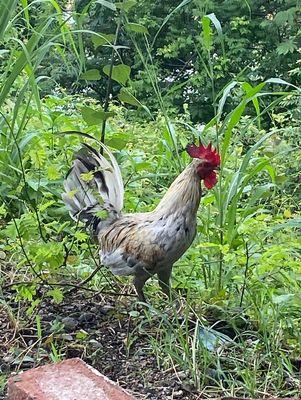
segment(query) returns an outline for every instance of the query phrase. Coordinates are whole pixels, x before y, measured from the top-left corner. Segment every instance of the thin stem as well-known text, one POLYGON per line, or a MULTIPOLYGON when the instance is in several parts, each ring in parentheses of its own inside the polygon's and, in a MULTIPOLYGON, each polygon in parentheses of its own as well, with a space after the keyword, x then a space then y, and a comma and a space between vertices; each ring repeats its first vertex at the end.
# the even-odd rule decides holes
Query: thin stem
MULTIPOLYGON (((110 67, 107 85, 106 91, 106 95, 104 104, 103 108, 105 113, 107 112, 109 105, 110 96, 112 89, 112 76, 114 64, 114 57, 115 49, 116 48, 112 47, 111 58, 110 67)), ((104 118, 102 122, 101 137, 101 143, 105 143, 106 122, 106 118, 104 118)), ((114 46, 116 46, 118 38, 120 27, 120 21, 119 19, 117 26, 115 36, 114 46)), ((103 154, 103 148, 101 145, 100 149, 100 153, 103 154)))
POLYGON ((212 105, 213 107, 214 114, 215 116, 217 112, 216 101, 215 87, 214 76, 213 63, 211 59, 210 51, 208 51, 208 60, 210 76, 211 84, 212 105))
POLYGON ((249 243, 245 242, 246 255, 246 259, 244 275, 244 280, 242 288, 241 296, 240 301, 240 305, 238 306, 242 307, 243 300, 246 287, 247 279, 247 275, 249 267, 249 263, 250 257, 248 244, 249 243))

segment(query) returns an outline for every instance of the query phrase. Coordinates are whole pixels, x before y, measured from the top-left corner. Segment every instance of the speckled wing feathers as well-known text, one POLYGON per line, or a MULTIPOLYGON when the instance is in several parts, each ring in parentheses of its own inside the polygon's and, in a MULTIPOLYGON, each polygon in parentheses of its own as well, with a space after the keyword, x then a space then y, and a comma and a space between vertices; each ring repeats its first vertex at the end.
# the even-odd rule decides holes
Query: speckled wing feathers
POLYGON ((164 249, 156 239, 152 226, 152 221, 139 217, 143 214, 133 214, 132 216, 120 218, 109 227, 101 233, 100 237, 101 249, 101 259, 104 264, 111 268, 112 272, 118 275, 131 275, 139 269, 147 270, 151 272, 155 272, 156 266, 164 257, 164 249))

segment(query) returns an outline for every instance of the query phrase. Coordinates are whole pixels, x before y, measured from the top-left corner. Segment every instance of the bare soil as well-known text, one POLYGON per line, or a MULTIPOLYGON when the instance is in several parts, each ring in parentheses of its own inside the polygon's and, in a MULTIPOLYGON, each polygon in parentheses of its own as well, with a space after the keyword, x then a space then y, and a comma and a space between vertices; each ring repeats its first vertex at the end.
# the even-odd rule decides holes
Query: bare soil
MULTIPOLYGON (((141 333, 137 328, 136 320, 140 318, 139 311, 135 311, 135 320, 129 310, 133 310, 130 299, 116 303, 116 298, 111 298, 98 294, 89 297, 80 292, 67 295, 61 304, 56 304, 48 298, 44 298, 32 315, 28 317, 24 303, 16 308, 16 303, 7 301, 8 307, 3 307, 0 311, 0 365, 2 377, 47 363, 67 358, 79 357, 94 367, 134 395, 138 399, 181 399, 186 400, 201 398, 189 388, 189 383, 183 385, 183 380, 173 369, 165 370, 160 369, 149 345, 149 341, 145 331, 141 333)), ((6 300, 12 297, 13 292, 6 292, 6 300)), ((0 400, 5 398, 5 388, 0 396, 0 400)), ((145 326, 146 330, 151 330, 151 326, 145 326)))
MULTIPOLYGON (((10 287, 4 293, 4 297, 0 303, 0 400, 5 400, 5 383, 8 376, 14 373, 48 363, 62 360, 68 358, 79 357, 94 367, 134 395, 138 399, 161 400, 181 399, 185 400, 208 399, 226 399, 230 400, 235 398, 221 397, 216 393, 197 393, 188 377, 176 367, 166 369, 160 365, 150 345, 150 338, 155 336, 158 325, 155 317, 150 320, 146 319, 144 310, 135 304, 135 298, 110 296, 99 293, 93 293, 80 290, 66 295, 61 303, 57 304, 43 293, 39 293, 40 301, 32 311, 24 301, 16 302, 14 290, 10 287)), ((231 331, 223 326, 220 330, 231 337, 231 331)), ((161 310, 169 318, 167 310, 161 310)), ((213 321, 215 328, 217 328, 216 321, 213 321)))

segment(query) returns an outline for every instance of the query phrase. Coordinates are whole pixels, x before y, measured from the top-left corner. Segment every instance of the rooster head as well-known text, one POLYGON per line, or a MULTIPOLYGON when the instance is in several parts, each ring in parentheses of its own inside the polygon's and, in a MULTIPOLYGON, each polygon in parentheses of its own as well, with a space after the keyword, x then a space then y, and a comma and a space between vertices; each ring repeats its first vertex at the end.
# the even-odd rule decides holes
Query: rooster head
POLYGON ((197 166, 197 173, 202 181, 204 179, 204 184, 206 188, 210 189, 215 186, 217 182, 217 178, 216 171, 219 168, 221 160, 220 161, 220 156, 216 150, 212 146, 211 141, 206 148, 202 143, 198 146, 194 144, 189 144, 185 149, 192 158, 200 159, 200 163, 197 166))

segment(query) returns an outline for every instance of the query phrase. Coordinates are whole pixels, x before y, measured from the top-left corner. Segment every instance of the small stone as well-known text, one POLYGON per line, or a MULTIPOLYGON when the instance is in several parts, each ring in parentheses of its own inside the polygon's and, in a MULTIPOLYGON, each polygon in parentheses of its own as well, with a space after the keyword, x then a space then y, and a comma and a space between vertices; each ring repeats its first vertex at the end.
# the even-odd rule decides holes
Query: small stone
POLYGON ((73 337, 69 334, 62 334, 61 337, 63 340, 69 341, 73 341, 73 337))
POLYGON ((182 398, 183 394, 183 391, 181 390, 177 391, 174 391, 172 394, 173 398, 182 398))
POLYGON ((70 331, 74 331, 78 325, 78 321, 71 317, 64 317, 61 322, 63 323, 66 330, 70 332, 70 331))
POLYGON ((95 314, 94 314, 90 312, 88 312, 81 314, 81 316, 79 318, 79 322, 82 323, 92 322, 96 318, 95 314))
POLYGON ((4 251, 0 251, 0 260, 5 260, 6 258, 6 253, 4 251))
POLYGON ((43 313, 42 316, 43 321, 50 322, 54 321, 55 319, 55 317, 53 313, 49 312, 50 313, 43 313))
POLYGON ((92 340, 89 340, 89 342, 92 346, 94 348, 102 348, 103 346, 101 343, 94 339, 90 339, 92 340))
POLYGON ((0 373, 8 373, 10 370, 10 365, 6 363, 1 363, 0 366, 0 373))
POLYGON ((185 379, 187 377, 184 371, 179 371, 177 374, 178 378, 181 380, 185 379))
POLYGON ((110 305, 105 305, 99 308, 99 312, 105 315, 109 312, 115 309, 114 308, 114 307, 110 305))
POLYGON ((5 356, 3 357, 3 361, 6 363, 13 363, 14 359, 14 357, 10 355, 5 356))

